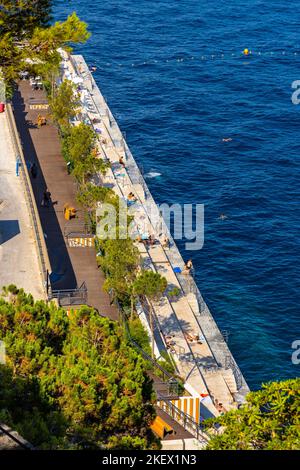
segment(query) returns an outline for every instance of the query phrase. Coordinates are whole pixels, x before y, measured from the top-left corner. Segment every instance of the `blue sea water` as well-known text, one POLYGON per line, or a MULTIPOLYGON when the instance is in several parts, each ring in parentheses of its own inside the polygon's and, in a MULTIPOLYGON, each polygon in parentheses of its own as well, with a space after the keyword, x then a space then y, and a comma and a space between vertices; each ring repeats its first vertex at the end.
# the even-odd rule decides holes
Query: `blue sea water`
POLYGON ((96 80, 116 117, 136 160, 145 173, 161 174, 146 180, 157 203, 203 203, 205 207, 205 244, 201 251, 185 253, 184 243, 178 243, 184 258, 192 256, 198 285, 222 331, 229 331, 229 346, 240 366, 250 387, 255 390, 262 382, 299 376, 300 367, 291 363, 292 341, 300 339, 299 296, 299 229, 300 225, 299 162, 300 143, 299 139, 300 107, 291 103, 291 83, 300 78, 299 5, 297 1, 271 0, 267 3, 260 0, 155 0, 89 0, 56 1, 55 19, 61 19, 74 10, 88 23, 92 36, 87 45, 76 46, 76 53, 83 53, 88 63, 97 65, 96 80), (246 58, 240 53, 246 47, 254 53, 246 58), (229 216, 224 221, 218 218, 221 212, 229 216), (233 141, 223 142, 223 137, 230 137, 233 141))

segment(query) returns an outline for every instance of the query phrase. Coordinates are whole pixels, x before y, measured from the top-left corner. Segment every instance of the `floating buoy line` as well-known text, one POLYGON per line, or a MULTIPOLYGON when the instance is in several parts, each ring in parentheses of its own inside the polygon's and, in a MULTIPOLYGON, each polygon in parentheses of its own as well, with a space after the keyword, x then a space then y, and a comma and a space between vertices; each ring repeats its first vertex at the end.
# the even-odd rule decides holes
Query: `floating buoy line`
POLYGON ((175 56, 167 58, 148 59, 143 61, 135 62, 126 61, 126 62, 117 61, 105 62, 93 62, 93 66, 90 68, 91 72, 95 72, 99 69, 103 69, 111 67, 119 68, 126 67, 141 67, 149 65, 153 66, 156 65, 170 65, 180 63, 195 63, 199 62, 232 60, 236 59, 251 62, 251 59, 262 58, 288 58, 300 56, 300 51, 280 50, 282 51, 265 51, 263 50, 255 51, 245 48, 243 51, 227 53, 200 54, 192 56, 175 56))

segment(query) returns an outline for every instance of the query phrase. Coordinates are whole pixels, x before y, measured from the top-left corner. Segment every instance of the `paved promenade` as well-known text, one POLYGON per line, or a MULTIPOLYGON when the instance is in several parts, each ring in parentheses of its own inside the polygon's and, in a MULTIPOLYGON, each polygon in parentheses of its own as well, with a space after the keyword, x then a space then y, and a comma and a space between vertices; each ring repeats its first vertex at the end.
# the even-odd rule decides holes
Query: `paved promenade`
MULTIPOLYGON (((103 315, 115 320, 118 320, 118 313, 115 307, 110 304, 109 296, 102 289, 104 278, 103 274, 97 266, 94 248, 69 247, 64 234, 66 223, 63 210, 66 203, 79 209, 76 203, 76 183, 72 176, 68 175, 65 162, 62 156, 59 137, 57 129, 49 123, 39 129, 36 125, 38 114, 47 115, 48 111, 32 109, 29 105, 30 97, 38 102, 45 101, 45 95, 43 91, 33 91, 28 81, 20 82, 13 101, 14 113, 23 148, 26 161, 37 166, 37 177, 32 180, 32 186, 44 234, 52 270, 51 283, 53 290, 75 289, 85 282, 88 290, 88 297, 87 304, 95 308, 103 315), (41 200, 47 187, 51 194, 51 203, 49 207, 41 207, 41 200)), ((82 212, 78 211, 78 218, 72 221, 75 224, 83 218, 82 212)))
POLYGON ((23 190, 21 179, 16 176, 16 157, 8 125, 7 114, 0 114, 0 140, 1 144, 0 149, 0 289, 5 285, 14 284, 25 289, 28 293, 32 293, 36 299, 44 299, 44 294, 42 280, 38 264, 36 247, 32 228, 23 190))

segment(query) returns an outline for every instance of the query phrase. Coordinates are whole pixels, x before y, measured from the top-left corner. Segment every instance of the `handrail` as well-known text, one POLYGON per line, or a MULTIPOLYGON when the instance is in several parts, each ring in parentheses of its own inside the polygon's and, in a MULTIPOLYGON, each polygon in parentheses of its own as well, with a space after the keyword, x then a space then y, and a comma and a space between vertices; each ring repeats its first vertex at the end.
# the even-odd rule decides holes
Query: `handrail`
POLYGON ((228 355, 225 359, 225 369, 231 369, 235 379, 237 387, 237 391, 238 390, 243 386, 243 378, 242 374, 240 370, 237 366, 235 362, 232 357, 233 356, 228 355))
POLYGON ((22 179, 26 203, 35 237, 37 248, 39 266, 43 282, 43 287, 46 299, 48 296, 47 288, 48 286, 48 273, 51 272, 51 266, 46 245, 43 231, 35 199, 33 192, 21 142, 13 114, 12 106, 9 102, 6 108, 8 120, 9 128, 17 161, 18 157, 21 163, 20 172, 22 179))
MULTIPOLYGON (((198 361, 195 360, 195 364, 200 375, 203 381, 205 386, 209 392, 210 394, 210 391, 207 383, 199 366, 198 361)), ((195 358, 195 356, 188 342, 187 341, 187 345, 190 352, 191 356, 195 358)), ((104 122, 103 123, 106 129, 107 130, 111 140, 113 143, 113 139, 104 122)), ((168 299, 167 299, 173 312, 174 312, 176 318, 178 319, 176 314, 171 304, 168 299)), ((133 181, 131 176, 127 170, 128 177, 133 185, 133 181)), ((178 322, 178 324, 183 335, 184 335, 184 332, 181 325, 179 321, 178 322)), ((156 316, 155 314, 155 316, 156 321, 159 325, 159 322, 156 316)), ((157 273, 157 268, 153 265, 154 268, 157 273)), ((109 108, 107 107, 108 111, 110 112, 109 108)), ((112 119, 114 122, 114 119, 112 115, 112 119)))
MULTIPOLYGON (((52 290, 51 295, 50 293, 48 299, 51 300, 55 298, 58 299, 59 302, 64 299, 69 299, 70 302, 72 298, 73 300, 72 306, 73 305, 83 305, 87 302, 87 298, 88 290, 85 282, 83 282, 80 287, 78 287, 74 289, 66 289, 52 290), (78 300, 80 300, 79 304, 78 300)), ((71 306, 71 301, 70 304, 71 306)))
POLYGON ((206 432, 205 434, 203 431, 200 424, 196 423, 192 417, 177 407, 169 400, 161 397, 157 403, 157 406, 165 412, 182 426, 186 430, 195 436, 198 441, 203 443, 208 444, 210 439, 210 435, 206 432))
POLYGON ((64 229, 64 235, 66 238, 73 234, 80 234, 80 236, 85 236, 83 237, 89 236, 91 236, 95 235, 93 234, 91 229, 90 224, 84 221, 78 222, 80 221, 76 222, 71 221, 71 223, 66 223, 64 229))
POLYGON ((52 295, 54 298, 56 294, 69 294, 82 293, 86 293, 87 291, 87 289, 81 289, 75 288, 77 289, 66 289, 52 290, 52 295))

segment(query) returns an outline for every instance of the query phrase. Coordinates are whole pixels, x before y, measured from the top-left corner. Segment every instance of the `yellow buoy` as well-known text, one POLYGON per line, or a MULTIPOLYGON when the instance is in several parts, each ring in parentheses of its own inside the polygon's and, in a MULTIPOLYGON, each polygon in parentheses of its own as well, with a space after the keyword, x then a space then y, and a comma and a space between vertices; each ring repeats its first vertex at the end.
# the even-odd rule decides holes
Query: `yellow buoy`
POLYGON ((246 50, 245 48, 243 52, 244 54, 245 55, 249 55, 249 51, 246 47, 246 50))

